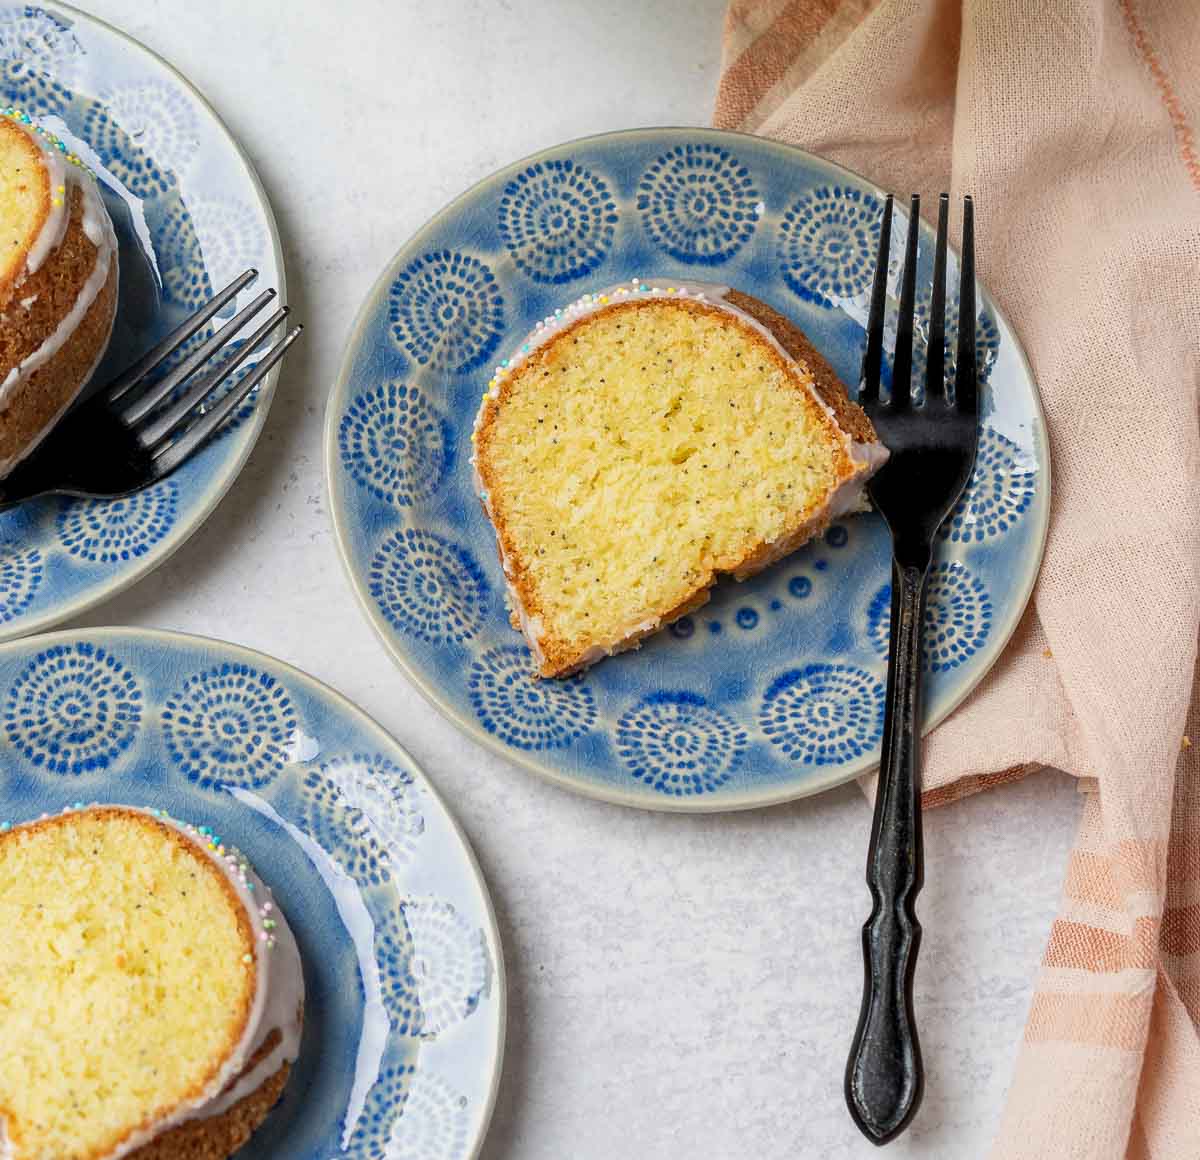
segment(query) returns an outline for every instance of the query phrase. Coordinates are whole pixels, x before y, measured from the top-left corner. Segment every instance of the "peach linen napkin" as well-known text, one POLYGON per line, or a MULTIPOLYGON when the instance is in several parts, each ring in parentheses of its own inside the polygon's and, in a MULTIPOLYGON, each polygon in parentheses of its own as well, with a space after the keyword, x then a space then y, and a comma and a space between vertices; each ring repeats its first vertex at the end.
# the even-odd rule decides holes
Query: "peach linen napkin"
POLYGON ((929 738, 925 753, 926 803, 935 805, 1050 765, 1083 778, 1084 814, 1034 996, 994 1156, 1003 1160, 1089 1158, 1200 1159, 1200 733, 1196 665, 1200 601, 1198 385, 1200 374, 1200 2, 1176 0, 732 0, 727 16, 716 125, 786 140, 844 164, 899 194, 974 193, 979 275, 1006 312, 1030 358, 1045 407, 1052 453, 1053 503, 1046 557, 1031 606, 1007 651, 974 695, 929 738))

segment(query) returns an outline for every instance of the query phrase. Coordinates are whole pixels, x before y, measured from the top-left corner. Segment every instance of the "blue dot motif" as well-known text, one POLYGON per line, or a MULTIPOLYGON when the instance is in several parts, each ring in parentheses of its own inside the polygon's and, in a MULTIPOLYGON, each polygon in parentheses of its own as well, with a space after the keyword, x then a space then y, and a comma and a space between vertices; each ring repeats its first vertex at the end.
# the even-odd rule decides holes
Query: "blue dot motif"
POLYGON ((759 216, 760 197, 750 171, 725 148, 710 144, 681 144, 658 158, 642 177, 637 190, 637 206, 647 233, 655 246, 673 258, 688 264, 717 265, 734 256, 753 235, 759 216))
POLYGON ((411 528, 390 533, 376 553, 369 574, 369 592, 389 624, 407 635, 432 643, 462 643, 474 637, 481 626, 488 587, 484 574, 469 551, 433 532, 411 528))
POLYGON ((1036 494, 1037 466, 1032 456, 1011 440, 988 425, 981 430, 973 473, 959 501, 939 530, 940 537, 956 543, 978 543, 1001 535, 1013 528, 1032 505, 1036 494))
POLYGON ((85 114, 82 135, 92 146, 104 167, 132 193, 140 199, 149 200, 164 196, 176 188, 177 180, 171 169, 160 164, 155 155, 136 142, 118 122, 112 111, 99 102, 91 102, 85 114))
POLYGON ((31 5, 14 5, 0 10, 0 95, 0 101, 17 105, 35 118, 59 113, 73 100, 69 87, 77 80, 83 51, 69 23, 42 8, 31 5))
POLYGON ((737 768, 749 741, 744 730, 720 710, 709 704, 703 696, 690 691, 656 691, 643 698, 619 719, 616 735, 616 749, 627 770, 638 780, 669 796, 691 796, 713 791, 726 782, 737 768))
POLYGON ((867 638, 880 655, 886 657, 889 650, 891 603, 891 584, 883 585, 873 596, 868 606, 867 615, 867 638))
POLYGON ((695 629, 695 624, 692 618, 684 615, 669 626, 670 633, 676 638, 682 640, 688 639, 694 635, 695 629))
POLYGON ((353 1128, 349 1142, 349 1157, 353 1160, 393 1160, 397 1153, 393 1148, 393 1133, 398 1124, 407 1101, 416 1071, 415 1065, 410 1063, 385 1063, 368 1093, 365 1104, 353 1128))
POLYGON ((55 645, 39 653, 14 682, 8 694, 4 713, 6 734, 11 745, 35 766, 56 774, 77 775, 104 771, 132 745, 140 728, 143 698, 135 678, 125 665, 104 648, 79 641, 73 644, 55 645))
POLYGON ((934 672, 945 672, 958 667, 979 651, 990 633, 993 611, 991 599, 983 583, 962 564, 956 561, 939 563, 932 569, 928 579, 924 639, 924 666, 934 672))
POLYGON ((304 775, 303 787, 303 813, 307 829, 359 885, 381 886, 412 862, 424 825, 416 788, 409 773, 382 756, 366 754, 336 757, 304 775))
POLYGON ((42 583, 44 572, 43 554, 36 548, 19 548, 14 545, 2 545, 0 549, 0 623, 10 622, 25 612, 33 602, 42 583))
POLYGON ((424 1065, 412 1078, 398 1119, 393 1123, 386 1152, 361 1156, 355 1155, 351 1160, 467 1160, 468 1101, 441 1077, 424 1065))
POLYGON ((105 159, 106 167, 139 197, 146 199, 168 193, 178 185, 179 176, 189 171, 200 147, 200 126, 194 103, 178 85, 144 81, 118 85, 104 91, 101 103, 95 105, 97 136, 85 134, 105 159))
POLYGON ((375 916, 374 948, 385 1009, 389 1018, 391 1034, 409 1037, 419 1037, 423 1026, 423 1016, 412 972, 413 940, 401 906, 396 906, 380 916, 375 916))
POLYGON ((397 277, 388 296, 392 340, 418 364, 437 370, 464 373, 485 364, 500 341, 504 317, 503 300, 494 274, 481 260, 455 251, 443 250, 424 255, 408 265, 397 277))
POLYGON ((160 718, 169 756, 189 780, 208 790, 228 785, 257 789, 271 782, 287 764, 296 729, 296 714, 287 692, 274 677, 243 663, 229 663, 190 676, 163 706, 160 718))
POLYGON ((400 904, 399 913, 388 914, 376 927, 376 948, 385 1008, 394 1032, 421 1039, 434 1039, 471 1015, 490 986, 491 966, 483 931, 467 922, 449 902, 432 899, 409 899, 400 904))
POLYGON ((170 200, 153 233, 163 267, 163 286, 166 297, 175 304, 190 311, 199 310, 221 287, 213 287, 209 270, 192 215, 182 199, 175 197, 170 200))
POLYGON ((802 576, 795 576, 790 579, 788 585, 789 594, 798 599, 806 598, 812 592, 812 582, 808 577, 802 576))
POLYGON ((880 681, 866 671, 851 665, 818 663, 787 671, 775 679, 766 691, 759 712, 759 724, 766 738, 791 760, 807 765, 825 766, 845 763, 873 750, 882 736, 884 689, 880 681))
POLYGON ((470 700, 484 728, 513 747, 524 750, 549 750, 567 747, 594 727, 597 714, 593 694, 578 677, 562 680, 535 680, 529 652, 520 646, 506 645, 489 649, 472 664, 467 685, 470 700))
POLYGON ((167 479, 125 498, 106 500, 64 499, 56 523, 59 540, 70 555, 81 562, 107 565, 140 559, 169 534, 177 521, 179 489, 173 480, 167 479))
POLYGON ((722 630, 722 626, 720 622, 721 621, 713 620, 708 623, 708 629, 711 635, 719 635, 722 630))
POLYGON ((499 234, 517 267, 537 283, 560 284, 582 277, 600 266, 612 245, 618 210, 606 183, 586 168, 569 159, 533 163, 506 185, 499 205, 499 234))
POLYGON ((12 103, 38 119, 60 114, 72 100, 72 92, 51 76, 20 59, 3 59, 5 48, 2 31, 0 34, 0 93, 5 104, 12 103))
MULTIPOLYGON (((982 648, 991 630, 993 615, 992 601, 983 583, 959 561, 939 563, 931 569, 927 582, 923 637, 923 665, 927 671, 944 672, 959 667, 982 648)), ((890 627, 891 584, 885 584, 874 594, 867 611, 868 637, 878 653, 886 657, 888 651, 890 627)))
POLYGON ((831 547, 836 548, 842 548, 846 546, 849 538, 848 530, 843 525, 833 525, 826 533, 824 538, 826 543, 831 547))
POLYGON ((834 306, 865 294, 873 276, 882 207, 877 198, 854 187, 820 186, 802 195, 785 213, 779 229, 778 254, 781 273, 788 286, 803 299, 827 306, 834 306))
POLYGON ((357 397, 350 405, 340 422, 338 436, 343 467, 357 484, 384 501, 406 507, 431 497, 442 484, 449 466, 451 438, 448 422, 417 387, 398 382, 389 382, 357 397))
POLYGON ((759 619, 759 614, 753 608, 747 607, 743 607, 737 611, 736 620, 738 627, 744 630, 752 630, 758 625, 759 619))

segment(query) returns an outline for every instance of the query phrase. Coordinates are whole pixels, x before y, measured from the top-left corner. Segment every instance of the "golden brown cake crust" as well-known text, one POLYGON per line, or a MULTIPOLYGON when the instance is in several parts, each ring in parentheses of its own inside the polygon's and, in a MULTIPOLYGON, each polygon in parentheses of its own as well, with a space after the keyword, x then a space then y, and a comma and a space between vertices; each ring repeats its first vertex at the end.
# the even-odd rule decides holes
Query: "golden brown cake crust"
MULTIPOLYGON (((0 844, 42 830, 68 826, 82 818, 111 815, 147 829, 168 840, 212 874, 227 895, 237 917, 238 928, 247 953, 258 954, 252 926, 243 904, 231 882, 202 852, 196 850, 193 842, 173 827, 159 822, 142 812, 122 806, 96 806, 83 811, 72 811, 43 818, 0 834, 0 844)), ((185 1103, 199 1099, 216 1077, 225 1060, 235 1051, 248 1023, 255 998, 255 989, 251 988, 236 1018, 230 1039, 215 1066, 187 1092, 181 1095, 180 1102, 185 1103)), ((139 1125, 130 1134, 153 1129, 153 1121, 147 1121, 139 1125)), ((286 1080, 287 1065, 283 1066, 279 1091, 286 1080)), ((175 1153, 156 1154, 164 1160, 175 1153)), ((257 1096, 257 1091, 240 1103, 245 1103, 257 1096)), ((267 1110, 276 1102, 273 1098, 267 1106, 267 1110)), ((131 1154, 141 1157, 141 1149, 131 1154)), ((261 1058, 261 1053, 255 1053, 254 1060, 261 1058)), ((269 1080, 263 1087, 268 1087, 273 1081, 269 1080)), ((243 1118, 248 1122, 249 1114, 243 1118)))
MULTIPOLYGON (((108 279, 68 342, 9 395, 0 410, 0 466, 26 452, 78 395, 109 339, 116 310, 118 287, 118 263, 111 263, 108 279)), ((75 189, 69 225, 62 244, 37 272, 21 282, 0 319, 0 383, 24 359, 38 350, 75 305, 80 289, 94 269, 98 251, 83 229, 83 192, 75 189), (26 310, 21 301, 34 299, 26 310)))
MULTIPOLYGON (((798 327, 763 302, 733 290, 725 296, 730 304, 754 318, 774 336, 790 358, 810 373, 819 397, 834 414, 839 426, 858 442, 878 442, 877 436, 864 412, 850 399, 846 388, 798 327)), ((677 606, 657 613, 653 626, 628 637, 620 646, 625 649, 706 603, 712 587, 723 573, 743 578, 773 562, 821 530, 818 522, 806 521, 785 535, 786 552, 777 545, 761 544, 741 558, 714 560, 712 579, 697 588, 677 606)), ((533 374, 591 318, 586 316, 565 327, 527 357, 519 372, 502 379, 496 397, 486 399, 476 435, 476 468, 486 491, 494 497, 503 493, 487 453, 498 414, 520 378, 533 374)), ((494 526, 508 580, 529 618, 545 615, 534 582, 502 515, 485 505, 485 513, 494 526)), ((547 636, 539 640, 541 654, 537 676, 562 678, 580 670, 588 663, 575 650, 547 636)), ((760 343, 764 337, 746 322, 719 307, 692 299, 671 299, 671 306, 696 313, 719 314, 727 324, 747 330, 760 343)), ((631 300, 609 306, 605 313, 661 307, 664 300, 631 300)), ((838 478, 847 479, 856 471, 848 453, 838 451, 838 478)), ((769 346, 763 352, 787 373, 790 369, 784 356, 769 346)), ((514 611, 514 628, 520 623, 514 611)))

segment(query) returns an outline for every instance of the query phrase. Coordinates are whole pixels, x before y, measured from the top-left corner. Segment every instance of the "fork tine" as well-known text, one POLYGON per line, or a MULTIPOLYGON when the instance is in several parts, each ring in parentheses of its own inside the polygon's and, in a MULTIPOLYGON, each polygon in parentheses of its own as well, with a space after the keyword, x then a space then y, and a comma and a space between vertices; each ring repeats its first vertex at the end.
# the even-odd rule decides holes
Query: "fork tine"
POLYGON ((145 448, 152 448, 186 422, 195 408, 219 385, 229 379, 237 370, 261 345, 266 338, 289 314, 289 307, 283 306, 248 338, 232 359, 196 376, 194 385, 189 383, 188 390, 152 421, 136 433, 145 448))
POLYGON ((207 363, 232 340, 247 322, 261 311, 277 294, 273 288, 260 293, 255 299, 161 380, 134 400, 117 409, 121 418, 128 424, 135 424, 156 407, 201 366, 207 363))
POLYGON ((920 197, 914 193, 911 197, 906 242, 906 251, 898 318, 896 345, 893 362, 891 405, 895 409, 907 409, 911 402, 911 381, 912 351, 917 255, 917 244, 920 227, 919 215, 920 197))
POLYGON ((974 414, 978 411, 976 349, 976 319, 973 223, 973 200, 968 194, 964 199, 960 273, 955 389, 956 405, 960 411, 974 414))
POLYGON ((882 359, 882 350, 891 226, 893 207, 893 196, 889 193, 886 198, 881 223, 877 257, 867 331, 867 344, 863 359, 859 399, 861 403, 875 402, 878 398, 882 359))
POLYGON ((134 385, 155 369, 180 346, 195 334, 229 302, 258 277, 258 270, 248 269, 223 290, 212 300, 186 320, 159 343, 133 364, 105 389, 103 396, 110 404, 116 402, 134 385))
POLYGON ((213 408, 202 415, 175 440, 166 442, 151 453, 155 472, 160 477, 175 469, 199 449, 283 357, 287 350, 303 331, 303 326, 297 326, 274 346, 245 379, 219 401, 213 408))
POLYGON ((942 193, 939 198, 938 218, 926 361, 926 375, 925 392, 927 405, 936 399, 945 399, 946 391, 945 366, 945 277, 946 265, 949 197, 947 193, 942 193))

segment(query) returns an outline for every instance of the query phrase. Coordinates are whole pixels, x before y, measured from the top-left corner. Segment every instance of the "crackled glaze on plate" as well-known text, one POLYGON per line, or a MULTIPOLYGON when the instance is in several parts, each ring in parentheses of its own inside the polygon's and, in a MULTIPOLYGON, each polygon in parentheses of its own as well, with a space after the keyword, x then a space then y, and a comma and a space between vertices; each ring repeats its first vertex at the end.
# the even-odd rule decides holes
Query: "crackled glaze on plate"
MULTIPOLYGON (((258 268, 260 280, 222 313, 226 319, 257 290, 272 286, 285 296, 283 263, 272 213, 251 166, 203 98, 164 62, 116 30, 64 5, 10 5, 0 0, 0 103, 19 105, 64 139, 96 172, 119 237, 121 272, 120 295, 112 344, 95 380, 109 380, 245 268, 258 268)), ((45 498, 0 515, 0 640, 39 631, 115 595, 162 562, 197 529, 234 480, 261 431, 279 371, 275 371, 201 454, 170 478, 130 498, 106 501, 45 498)), ((202 332, 175 359, 181 359, 208 336, 202 332)), ((237 377, 250 373, 256 360, 251 359, 237 377)))
POLYGON ((244 852, 271 887, 299 943, 307 988, 302 1047, 280 1104, 239 1155, 247 1160, 467 1160, 478 1152, 488 1123, 500 1072, 504 1022, 503 961, 486 889, 466 842, 431 785, 404 751, 374 723, 333 691, 281 662, 219 641, 142 630, 102 629, 56 633, 0 646, 0 727, 8 755, 0 771, 0 824, 19 822, 78 803, 105 801, 153 807, 213 829, 244 852))
MULTIPOLYGON (((816 542, 744 584, 721 583, 711 603, 646 643, 571 680, 532 682, 529 652, 509 625, 492 532, 472 491, 469 436, 486 380, 534 324, 581 295, 636 278, 716 281, 753 293, 801 325, 846 382, 857 383, 882 204, 880 191, 855 174, 777 142, 702 129, 652 129, 613 134, 568 143, 511 166, 462 195, 404 247, 385 271, 362 310, 327 411, 326 464, 335 526, 353 587, 388 649, 419 687, 465 731, 519 763, 573 789, 629 805, 681 809, 743 808, 809 794, 864 772, 877 763, 881 736, 890 592, 887 530, 875 515, 839 521, 816 542)), ((1037 576, 1048 518, 1049 456, 1036 390, 1020 346, 981 287, 976 335, 982 382, 982 425, 976 475, 940 534, 927 615, 926 726, 940 720, 979 682, 1014 629, 1037 576)), ((933 237, 923 226, 919 255, 925 299, 919 303, 914 376, 923 380, 933 237)), ((902 259, 907 218, 898 212, 891 258, 893 285, 902 259)), ((952 382, 957 313, 949 308, 946 374, 952 382)))

